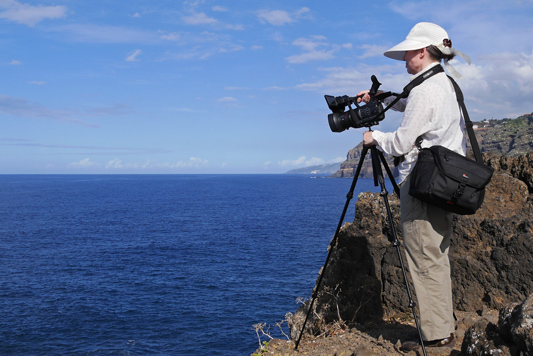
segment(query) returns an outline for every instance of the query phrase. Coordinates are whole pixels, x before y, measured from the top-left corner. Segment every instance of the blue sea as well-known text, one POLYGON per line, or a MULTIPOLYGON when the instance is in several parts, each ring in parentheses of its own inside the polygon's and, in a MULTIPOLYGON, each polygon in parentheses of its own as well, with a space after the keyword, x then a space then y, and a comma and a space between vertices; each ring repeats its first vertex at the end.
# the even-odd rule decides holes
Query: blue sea
MULTIPOLYGON (((298 308, 297 297, 309 298, 319 270, 327 258, 327 248, 337 226, 352 180, 314 177, 303 175, 0 175, 0 355, 249 355, 260 346, 253 324, 273 325, 298 308)), ((372 180, 359 179, 355 191, 377 191, 372 180)), ((355 195, 345 221, 353 221, 355 195)), ((274 326, 271 330, 273 336, 284 337, 274 326)))

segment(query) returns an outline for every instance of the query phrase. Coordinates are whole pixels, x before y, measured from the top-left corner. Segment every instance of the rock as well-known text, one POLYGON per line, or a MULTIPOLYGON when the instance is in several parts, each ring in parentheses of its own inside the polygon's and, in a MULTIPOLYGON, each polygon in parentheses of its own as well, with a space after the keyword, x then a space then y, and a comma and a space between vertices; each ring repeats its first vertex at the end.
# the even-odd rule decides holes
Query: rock
POLYGON ((503 156, 491 153, 487 154, 484 154, 484 158, 485 162, 497 171, 506 172, 525 183, 530 193, 533 193, 533 154, 529 153, 516 157, 503 156))
POLYGON ((524 302, 513 308, 503 309, 500 315, 500 320, 499 324, 502 336, 509 342, 515 343, 519 350, 524 352, 528 355, 533 355, 533 294, 531 294, 524 302))
MULTIPOLYGON (((453 235, 450 255, 454 300, 454 306, 457 311, 483 313, 487 310, 500 309, 513 302, 523 300, 533 293, 533 249, 532 226, 533 206, 530 198, 533 158, 531 154, 510 158, 484 154, 486 161, 498 170, 486 190, 485 202, 476 215, 454 217, 453 235)), ((357 200, 354 221, 344 225, 338 236, 328 265, 318 292, 315 304, 306 328, 306 333, 315 335, 349 327, 356 327, 360 330, 371 329, 385 320, 398 320, 409 317, 411 311, 396 249, 390 242, 391 232, 382 198, 378 193, 361 193, 357 200)), ((298 335, 309 306, 309 301, 301 306, 289 319, 292 337, 298 335)), ((391 194, 389 200, 396 233, 401 242, 401 229, 399 225, 399 199, 391 194)), ((489 324, 485 325, 479 324, 478 329, 487 328, 489 324)), ((403 246, 399 251, 404 255, 403 246)))
POLYGON ((511 304, 501 309, 497 326, 486 319, 482 319, 466 331, 461 350, 462 354, 467 356, 490 355, 533 355, 533 293, 527 299, 520 304, 511 304))
POLYGON ((509 350, 506 346, 501 347, 495 345, 501 345, 501 340, 496 331, 496 326, 488 321, 487 319, 481 319, 465 333, 461 349, 462 354, 466 356, 485 355, 510 356, 511 354, 509 350))

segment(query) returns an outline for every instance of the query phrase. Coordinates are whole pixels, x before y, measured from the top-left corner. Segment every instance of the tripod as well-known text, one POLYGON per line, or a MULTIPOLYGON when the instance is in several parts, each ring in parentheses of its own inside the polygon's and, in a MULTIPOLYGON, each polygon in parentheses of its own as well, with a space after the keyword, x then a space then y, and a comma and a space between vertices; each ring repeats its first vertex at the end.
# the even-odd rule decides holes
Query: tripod
MULTIPOLYGON (((378 150, 376 146, 364 146, 361 155, 351 186, 350 190, 347 195, 347 199, 334 236, 330 242, 328 255, 316 285, 314 289, 308 311, 298 338, 295 344, 295 350, 297 350, 314 304, 317 297, 319 289, 333 250, 337 242, 338 236, 348 208, 364 161, 368 151, 371 151, 372 166, 374 182, 374 186, 380 185, 381 190, 380 194, 383 198, 385 205, 389 224, 391 232, 389 240, 396 250, 399 259, 409 301, 409 307, 411 308, 414 318, 418 333, 419 339, 423 340, 418 316, 415 310, 415 304, 413 300, 408 281, 405 267, 400 249, 400 243, 397 238, 393 223, 393 219, 388 199, 388 192, 385 186, 385 182, 381 165, 383 164, 396 192, 399 197, 400 195, 399 188, 393 178, 393 176, 382 152, 378 150)), ((421 341, 421 345, 424 356, 426 355, 425 344, 421 341)))

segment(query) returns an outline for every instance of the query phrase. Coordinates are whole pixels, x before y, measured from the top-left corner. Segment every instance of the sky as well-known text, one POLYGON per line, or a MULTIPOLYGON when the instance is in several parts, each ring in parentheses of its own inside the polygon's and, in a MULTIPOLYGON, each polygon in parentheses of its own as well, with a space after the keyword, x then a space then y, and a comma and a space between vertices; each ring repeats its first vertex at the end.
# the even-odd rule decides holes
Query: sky
MULTIPOLYGON (((348 151, 360 142, 365 128, 352 129, 339 133, 331 132, 327 118, 329 111, 323 95, 355 95, 371 86, 371 76, 375 75, 382 84, 380 89, 400 92, 409 81, 404 62, 383 57, 383 52, 405 39, 410 29, 418 22, 434 22, 446 29, 454 47, 472 58, 471 66, 459 58, 451 63, 463 77, 459 81, 472 120, 513 118, 533 111, 533 0, 374 1, 370 2, 339 1, 169 0, 0 0, 0 174, 276 174, 302 167, 343 161, 348 151)), ((400 122, 402 114, 390 111, 374 130, 394 131, 400 122)))

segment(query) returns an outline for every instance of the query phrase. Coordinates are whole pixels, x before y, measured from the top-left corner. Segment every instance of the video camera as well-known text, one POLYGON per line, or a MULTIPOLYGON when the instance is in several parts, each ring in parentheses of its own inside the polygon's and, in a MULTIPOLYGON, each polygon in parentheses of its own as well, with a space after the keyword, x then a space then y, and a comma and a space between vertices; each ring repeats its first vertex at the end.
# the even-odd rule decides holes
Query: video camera
POLYGON ((333 113, 328 115, 328 120, 331 131, 336 132, 341 132, 351 127, 353 128, 370 127, 376 125, 385 118, 382 102, 380 99, 380 95, 376 95, 378 89, 381 84, 374 75, 371 76, 372 86, 369 92, 370 100, 367 104, 360 106, 356 101, 363 96, 350 97, 345 95, 336 97, 327 95, 325 97, 328 106, 333 113), (352 108, 351 104, 355 104, 356 108, 352 108), (348 110, 344 111, 347 106, 348 110))

